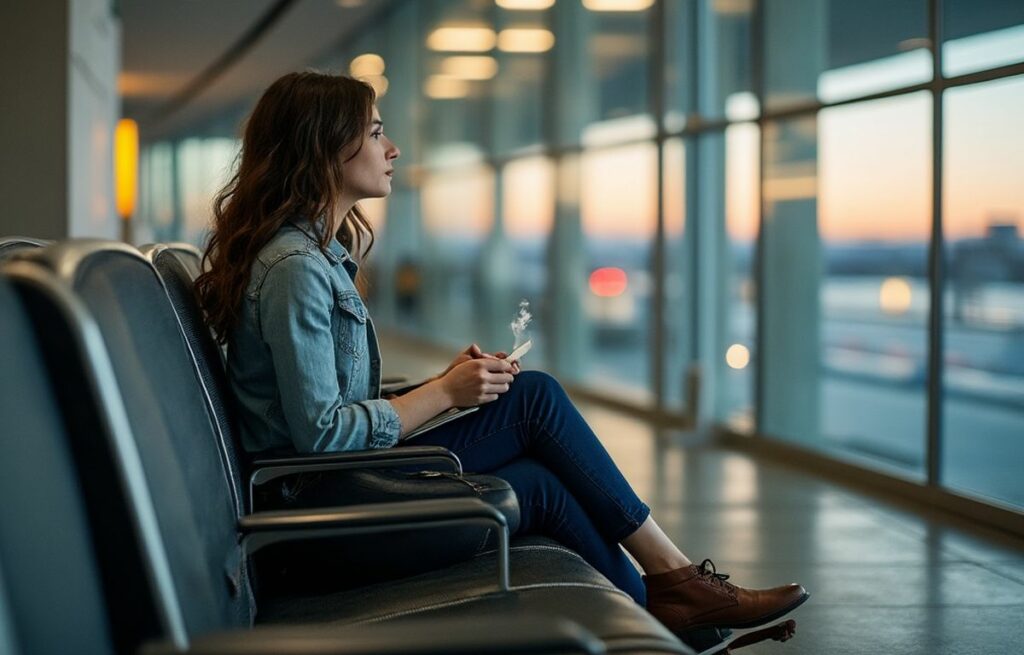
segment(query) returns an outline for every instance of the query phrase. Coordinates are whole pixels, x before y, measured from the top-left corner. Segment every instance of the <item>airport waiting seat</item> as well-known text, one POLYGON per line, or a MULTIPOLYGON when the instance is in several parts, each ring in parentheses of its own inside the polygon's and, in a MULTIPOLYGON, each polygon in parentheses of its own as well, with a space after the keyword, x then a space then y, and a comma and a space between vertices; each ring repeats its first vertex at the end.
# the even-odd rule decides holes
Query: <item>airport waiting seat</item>
POLYGON ((0 262, 23 250, 42 247, 51 243, 50 241, 28 237, 13 236, 11 237, 0 237, 0 262))
MULTIPOLYGON (((63 367, 75 366, 83 354, 69 351, 87 341, 92 349, 81 367, 97 367, 102 385, 82 385, 70 400, 87 403, 83 388, 104 395, 96 405, 109 411, 103 424, 124 480, 125 504, 133 510, 133 520, 114 526, 117 512, 102 511, 106 527, 98 536, 105 550, 120 542, 133 525, 146 527, 141 543, 155 573, 150 577, 166 585, 158 590, 179 641, 253 622, 286 626, 297 623, 321 625, 324 629, 413 618, 489 625, 524 613, 567 618, 591 630, 611 651, 692 653, 647 613, 569 550, 542 538, 525 539, 510 549, 507 539, 500 539, 498 550, 459 564, 409 578, 342 591, 261 599, 256 604, 244 562, 253 554, 280 541, 314 542, 350 532, 377 533, 442 525, 449 529, 464 521, 487 521, 504 537, 504 516, 492 506, 474 499, 426 500, 299 512, 263 512, 236 519, 227 483, 216 456, 188 435, 192 429, 202 430, 198 413, 182 422, 180 414, 192 414, 184 404, 172 413, 153 398, 155 381, 134 352, 105 352, 106 346, 94 319, 99 312, 88 312, 66 283, 45 267, 26 260, 3 267, 4 275, 19 285, 40 290, 33 312, 36 328, 43 336, 62 326, 75 337, 60 336, 45 347, 65 349, 51 359, 63 367), (128 373, 132 385, 115 384, 128 373)), ((106 270, 88 285, 97 294, 153 310, 141 291, 121 282, 117 270, 106 270)), ((55 268, 88 278, 100 268, 71 244, 52 248, 39 260, 64 264, 55 268)), ((168 359, 157 369, 161 375, 177 365, 168 359)), ((115 328, 118 338, 130 341, 138 336, 115 328)), ((70 372, 59 370, 54 377, 72 379, 70 372)), ((98 458, 101 449, 81 448, 98 458)), ((195 399, 184 397, 177 402, 194 403, 195 399)))
POLYGON ((194 603, 193 590, 169 578, 155 550, 175 548, 153 537, 152 524, 131 520, 122 485, 139 485, 141 472, 128 457, 110 459, 117 447, 130 448, 131 439, 108 440, 120 423, 114 405, 110 414, 82 398, 110 385, 109 369, 77 367, 78 354, 99 344, 95 330, 67 333, 68 322, 53 319, 49 312, 76 311, 73 299, 61 307, 45 300, 46 293, 67 293, 30 275, 22 281, 21 298, 6 280, 0 279, 0 392, 0 491, 9 502, 0 503, 0 652, 11 655, 124 654, 149 653, 325 655, 480 653, 602 653, 604 644, 575 624, 535 616, 486 618, 471 622, 457 619, 391 621, 386 624, 323 629, 307 625, 193 635, 185 631, 183 603, 194 603), (36 324, 30 321, 23 302, 36 303, 36 324), (42 334, 52 350, 46 356, 36 336, 42 334), (116 460, 125 465, 119 470, 111 466, 116 460))
MULTIPOLYGON (((218 430, 221 424, 210 414, 212 390, 200 381, 193 356, 159 275, 137 250, 125 244, 92 240, 66 241, 24 256, 61 276, 94 316, 110 355, 132 427, 140 434, 163 433, 166 438, 154 463, 175 455, 193 477, 185 487, 197 502, 206 502, 205 512, 219 516, 221 500, 237 519, 248 512, 242 474, 247 462, 241 461, 231 439, 218 430)), ((332 586, 361 584, 387 578, 402 577, 472 557, 496 539, 495 531, 485 525, 468 525, 457 531, 421 531, 400 541, 355 536, 347 539, 344 568, 333 543, 304 547, 301 554, 292 554, 284 544, 260 555, 265 589, 276 589, 281 585, 329 581, 332 586), (417 558, 401 557, 410 547, 421 555, 417 558)), ((508 483, 492 476, 474 476, 466 480, 389 470, 376 472, 349 468, 354 466, 420 464, 423 452, 403 453, 404 448, 348 457, 331 457, 314 467, 295 467, 294 458, 250 469, 253 478, 272 466, 309 476, 332 476, 332 485, 353 504, 436 498, 481 498, 500 510, 513 531, 518 525, 519 511, 515 495, 508 483)), ((283 491, 273 508, 297 509, 306 506, 283 491)), ((232 581, 244 574, 245 562, 235 554, 227 575, 232 581)), ((225 553, 234 535, 224 534, 216 548, 225 553)), ((422 448, 427 456, 443 449, 422 448)))
MULTIPOLYGON (((413 493, 436 497, 459 492, 463 483, 444 476, 412 477, 386 470, 370 471, 366 469, 386 467, 390 469, 404 465, 462 475, 461 465, 456 456, 445 448, 427 446, 309 455, 288 454, 272 458, 262 457, 255 461, 246 456, 240 438, 222 353, 205 322, 193 292, 193 283, 198 269, 199 251, 186 244, 154 244, 142 247, 141 252, 157 271, 163 282, 205 388, 205 396, 215 421, 215 427, 226 454, 246 476, 244 501, 249 509, 272 506, 290 477, 302 472, 322 470, 332 471, 337 484, 345 484, 354 497, 364 502, 378 502, 413 493)), ((482 488, 482 493, 493 502, 499 502, 497 496, 507 494, 506 488, 494 479, 478 476, 469 482, 482 488)), ((518 523, 518 512, 510 505, 506 511, 514 533, 518 523)))

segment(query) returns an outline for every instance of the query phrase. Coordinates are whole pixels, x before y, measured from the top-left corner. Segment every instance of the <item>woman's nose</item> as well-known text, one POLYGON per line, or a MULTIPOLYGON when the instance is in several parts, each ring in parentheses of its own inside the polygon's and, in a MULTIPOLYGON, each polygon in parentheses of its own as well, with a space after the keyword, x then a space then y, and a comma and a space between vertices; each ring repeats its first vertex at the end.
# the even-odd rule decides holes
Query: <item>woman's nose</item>
POLYGON ((389 147, 387 151, 387 156, 389 160, 397 159, 401 153, 399 148, 389 139, 388 142, 389 147))

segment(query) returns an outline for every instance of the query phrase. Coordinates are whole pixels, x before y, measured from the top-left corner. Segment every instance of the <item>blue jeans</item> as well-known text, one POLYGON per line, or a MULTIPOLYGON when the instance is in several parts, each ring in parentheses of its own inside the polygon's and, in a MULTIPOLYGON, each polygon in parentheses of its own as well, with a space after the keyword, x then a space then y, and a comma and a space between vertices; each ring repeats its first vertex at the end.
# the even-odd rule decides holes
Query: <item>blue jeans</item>
POLYGON ((651 510, 639 499, 557 381, 543 372, 523 371, 496 401, 483 405, 480 410, 400 444, 404 445, 436 445, 448 448, 460 458, 466 471, 491 474, 507 480, 518 496, 521 509, 521 534, 544 534, 574 550, 641 605, 645 604, 645 592, 641 577, 619 545, 645 521, 651 510))

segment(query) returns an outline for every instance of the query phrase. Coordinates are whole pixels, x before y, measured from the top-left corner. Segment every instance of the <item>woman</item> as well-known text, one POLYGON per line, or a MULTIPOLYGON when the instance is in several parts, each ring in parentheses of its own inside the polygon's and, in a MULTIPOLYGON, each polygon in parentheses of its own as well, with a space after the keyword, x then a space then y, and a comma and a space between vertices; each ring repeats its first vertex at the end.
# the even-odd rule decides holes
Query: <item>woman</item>
POLYGON ((521 531, 546 534, 576 551, 677 634, 696 627, 742 627, 760 625, 796 607, 808 596, 798 584, 753 592, 733 585, 708 562, 695 566, 663 533, 557 382, 545 373, 520 371, 517 364, 470 346, 440 375, 400 397, 380 398, 380 359, 375 332, 359 293, 363 282, 359 266, 373 242, 372 229, 355 204, 361 199, 388 196, 399 150, 385 135, 370 86, 346 77, 295 72, 278 80, 264 93, 246 126, 238 170, 215 203, 215 222, 206 255, 209 270, 196 281, 198 297, 219 339, 228 344, 228 373, 240 410, 244 445, 251 452, 285 449, 306 452, 392 447, 409 443, 445 446, 457 454, 466 469, 507 479, 519 498, 522 514, 521 531), (447 408, 477 406, 481 410, 399 444, 399 438, 447 408), (621 548, 625 547, 646 573, 642 578, 621 548))

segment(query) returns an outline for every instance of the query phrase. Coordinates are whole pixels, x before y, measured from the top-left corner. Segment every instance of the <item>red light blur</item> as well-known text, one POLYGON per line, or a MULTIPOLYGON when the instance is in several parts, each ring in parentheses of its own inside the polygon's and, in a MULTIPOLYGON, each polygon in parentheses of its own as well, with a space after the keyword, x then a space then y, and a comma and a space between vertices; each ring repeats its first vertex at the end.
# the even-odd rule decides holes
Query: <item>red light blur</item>
POLYGON ((626 289, 628 282, 627 274, 624 270, 616 267, 603 267, 595 270, 590 274, 589 281, 589 286, 592 293, 597 296, 602 297, 613 297, 621 295, 626 289))

